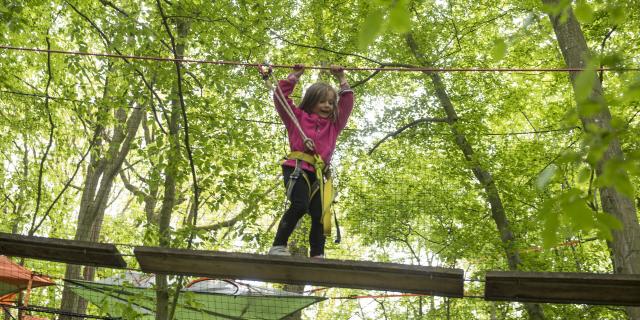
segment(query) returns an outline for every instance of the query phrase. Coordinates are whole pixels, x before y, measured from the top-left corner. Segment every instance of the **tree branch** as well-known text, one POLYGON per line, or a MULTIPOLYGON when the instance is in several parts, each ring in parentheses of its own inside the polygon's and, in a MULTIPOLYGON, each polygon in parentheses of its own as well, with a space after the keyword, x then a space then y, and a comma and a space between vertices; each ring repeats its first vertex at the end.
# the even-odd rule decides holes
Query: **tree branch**
MULTIPOLYGON (((193 154, 190 143, 189 134, 189 126, 182 86, 182 63, 178 60, 183 58, 184 47, 177 48, 175 38, 170 29, 167 20, 167 18, 163 10, 160 0, 156 0, 159 12, 162 18, 162 21, 166 31, 170 38, 172 50, 174 54, 177 77, 177 88, 178 94, 184 126, 185 135, 184 140, 191 171, 194 199, 193 210, 193 221, 187 222, 191 225, 196 225, 198 217, 199 195, 199 189, 195 166, 193 158, 193 154)), ((178 22, 178 32, 179 36, 185 36, 180 33, 186 33, 187 27, 178 22)), ((192 233, 189 238, 188 243, 188 248, 191 247, 195 233, 192 233)), ((173 316, 173 310, 171 314, 173 316)))
POLYGON ((579 130, 583 129, 579 126, 573 126, 575 127, 561 128, 544 130, 532 131, 515 132, 497 133, 486 133, 480 134, 478 135, 491 136, 500 136, 519 135, 536 134, 545 133, 549 133, 565 131, 579 130))
MULTIPOLYGON (((236 223, 246 218, 249 214, 255 210, 256 204, 270 194, 274 189, 280 185, 279 181, 278 181, 258 196, 245 202, 250 204, 246 206, 239 214, 232 218, 222 222, 210 225, 198 226, 192 226, 193 229, 197 231, 215 231, 227 227, 232 227, 236 223)), ((182 230, 178 230, 177 232, 184 231, 184 227, 182 230)), ((252 193, 250 194, 255 194, 255 189, 252 193)))
POLYGON ((436 63, 445 59, 462 50, 460 46, 460 43, 463 38, 479 29, 482 25, 491 23, 505 16, 515 10, 517 10, 514 8, 505 11, 497 15, 486 20, 481 21, 475 24, 468 27, 463 28, 459 30, 458 29, 452 21, 452 23, 456 31, 455 33, 455 41, 457 42, 458 48, 457 50, 448 53, 444 55, 442 55, 454 40, 454 39, 450 39, 444 47, 440 50, 438 50, 438 56, 440 57, 434 62, 436 63))
POLYGON ((229 22, 228 18, 224 18, 212 19, 199 17, 195 16, 179 15, 165 15, 166 19, 186 19, 195 20, 212 23, 215 22, 225 22, 223 21, 229 22))
POLYGON ((115 5, 111 2, 107 0, 98 0, 104 5, 112 8, 115 10, 119 13, 128 18, 129 16, 125 11, 115 5))
POLYGON ((119 171, 119 175, 126 189, 136 196, 142 197, 145 198, 149 197, 149 195, 137 187, 132 184, 124 172, 124 168, 119 171))
MULTIPOLYGON (((383 70, 375 70, 372 74, 361 80, 357 82, 353 85, 351 87, 352 89, 364 84, 370 80, 375 76, 383 70)), ((408 64, 394 63, 380 63, 379 66, 380 68, 391 67, 400 67, 411 68, 415 66, 413 66, 408 64)))
MULTIPOLYGON (((67 1, 65 1, 74 11, 88 22, 99 34, 105 43, 105 46, 114 50, 126 64, 131 65, 130 61, 125 57, 123 55, 116 47, 112 46, 111 42, 103 31, 87 16, 77 9, 77 8, 67 1)), ((137 68, 133 65, 133 69, 141 78, 146 87, 150 90, 153 95, 158 101, 159 104, 162 109, 165 109, 162 100, 153 88, 153 87, 147 80, 143 73, 137 68)), ((153 109, 155 118, 158 123, 159 127, 163 134, 168 135, 164 128, 155 114, 155 108, 153 109)))
POLYGON ((77 164, 74 172, 67 182, 65 184, 63 188, 49 206, 46 211, 39 223, 33 229, 30 235, 33 235, 37 231, 44 221, 49 215, 55 205, 70 186, 72 186, 71 184, 79 170, 82 164, 88 155, 95 144, 98 138, 98 132, 96 132, 87 150, 77 164))
POLYGON ((359 58, 379 65, 383 65, 384 63, 358 54, 348 53, 338 51, 322 47, 304 44, 295 43, 279 35, 273 30, 268 31, 278 39, 288 44, 300 47, 325 51, 340 55, 347 56, 351 56, 359 58))
MULTIPOLYGON (((49 106, 49 99, 45 97, 44 106, 47 114, 50 127, 48 144, 40 162, 38 176, 37 194, 36 205, 35 211, 32 219, 32 223, 30 228, 29 235, 33 235, 35 225, 39 211, 42 199, 42 182, 44 167, 45 162, 47 158, 53 142, 53 138, 55 127, 49 106)), ((49 51, 51 47, 50 42, 48 34, 46 38, 47 48, 47 79, 45 91, 46 96, 48 96, 50 86, 52 78, 51 65, 51 55, 49 51)))
POLYGON ((370 156, 377 148, 377 147, 387 140, 394 137, 398 135, 407 129, 422 123, 446 123, 451 121, 446 118, 423 118, 414 121, 408 124, 401 127, 395 131, 386 135, 386 136, 376 143, 368 153, 370 156))
MULTIPOLYGON (((617 30, 618 26, 616 25, 615 25, 606 33, 604 38, 600 46, 600 54, 602 55, 604 51, 606 44, 607 41, 616 30, 617 30)), ((599 73, 599 78, 601 84, 603 81, 603 72, 602 70, 599 73)), ((604 67, 602 63, 601 62, 600 67, 601 69, 604 67)))
MULTIPOLYGON (((175 62, 177 77, 177 89, 181 112, 184 124, 185 139, 185 145, 191 171, 194 198, 193 205, 193 221, 186 222, 191 226, 197 224, 199 200, 199 191, 197 179, 190 142, 188 121, 182 88, 182 66, 178 59, 175 62)), ((155 0, 162 19, 162 23, 167 33, 170 38, 172 51, 174 58, 181 59, 183 54, 184 49, 184 45, 177 46, 175 39, 168 24, 167 19, 162 7, 160 0, 155 0)), ((169 314, 169 318, 173 320, 177 304, 182 283, 183 277, 179 276, 176 293, 173 298, 173 302, 170 307, 169 314)), ((178 35, 183 37, 186 33, 187 27, 178 20, 178 35)), ((196 232, 192 231, 189 235, 187 248, 191 248, 196 232)))

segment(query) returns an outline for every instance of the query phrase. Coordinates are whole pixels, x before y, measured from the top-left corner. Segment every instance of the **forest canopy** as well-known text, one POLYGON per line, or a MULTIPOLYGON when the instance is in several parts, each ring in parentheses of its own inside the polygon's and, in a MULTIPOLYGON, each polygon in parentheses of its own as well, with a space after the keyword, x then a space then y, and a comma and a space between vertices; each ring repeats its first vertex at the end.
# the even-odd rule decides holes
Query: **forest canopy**
MULTIPOLYGON (((279 161, 289 150, 286 132, 274 108, 272 96, 255 65, 273 65, 273 78, 284 79, 296 63, 309 67, 292 96, 298 103, 307 87, 318 80, 338 86, 325 68, 332 64, 343 65, 357 101, 352 116, 337 145, 331 166, 338 191, 335 207, 342 233, 342 244, 328 239, 328 258, 382 261, 465 269, 468 295, 482 295, 480 282, 488 270, 551 271, 640 274, 640 226, 638 222, 640 171, 640 5, 635 1, 548 0, 536 1, 317 1, 258 1, 4 0, 0 8, 0 232, 131 245, 266 253, 286 204, 279 161)), ((423 297, 381 301, 363 309, 356 301, 326 302, 307 317, 320 319, 353 318, 371 319, 518 318, 640 319, 637 309, 575 305, 491 303, 480 300, 423 297)), ((68 278, 92 280, 97 276, 77 265, 59 269, 41 263, 39 272, 68 278)), ((309 220, 303 220, 291 244, 306 254, 309 220)), ((68 297, 45 300, 64 309, 82 311, 86 307, 68 297)), ((156 280, 160 290, 167 290, 172 281, 156 280)), ((111 271, 99 270, 98 277, 108 277, 111 271)), ((357 291, 335 290, 344 296, 357 291)))

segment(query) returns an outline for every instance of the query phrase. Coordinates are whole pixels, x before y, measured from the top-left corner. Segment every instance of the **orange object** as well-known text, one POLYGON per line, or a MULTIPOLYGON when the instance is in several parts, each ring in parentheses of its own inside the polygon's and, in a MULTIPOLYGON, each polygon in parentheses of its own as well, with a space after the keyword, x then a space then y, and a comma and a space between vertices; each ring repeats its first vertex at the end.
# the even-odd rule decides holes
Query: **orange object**
POLYGON ((21 320, 48 320, 50 319, 39 317, 29 315, 25 315, 21 317, 21 320))
POLYGON ((31 288, 54 285, 55 283, 47 277, 34 274, 32 271, 15 263, 5 256, 0 256, 0 305, 5 304, 12 304, 15 300, 16 293, 18 293, 26 289, 28 291, 26 295, 29 295, 31 288))
POLYGON ((13 305, 15 301, 16 295, 15 293, 10 293, 12 294, 8 294, 0 296, 0 306, 5 305, 13 305))

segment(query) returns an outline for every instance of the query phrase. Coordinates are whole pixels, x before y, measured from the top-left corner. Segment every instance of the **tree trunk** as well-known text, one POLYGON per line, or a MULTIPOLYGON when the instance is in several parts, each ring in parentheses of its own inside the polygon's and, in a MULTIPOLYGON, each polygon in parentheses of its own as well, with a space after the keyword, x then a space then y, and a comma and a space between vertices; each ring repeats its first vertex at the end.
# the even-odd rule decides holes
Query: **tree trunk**
MULTIPOLYGON (((474 151, 464 134, 458 130, 456 123, 458 117, 439 74, 433 73, 427 73, 431 79, 438 99, 447 116, 448 122, 456 143, 469 164, 474 175, 484 189, 487 202, 489 202, 493 219, 496 224, 507 259, 509 270, 517 271, 521 262, 516 244, 516 240, 514 236, 504 209, 498 189, 492 176, 487 170, 485 170, 475 158, 474 151)), ((523 303, 531 319, 544 319, 543 310, 539 304, 527 303, 523 303)), ((407 36, 407 42, 417 60, 422 60, 418 50, 418 47, 411 35, 407 36)))
MULTIPOLYGON (((293 256, 307 257, 308 248, 303 245, 298 245, 297 241, 294 240, 289 242, 288 248, 290 252, 293 256)), ((301 294, 304 293, 304 285, 298 285, 286 284, 283 288, 284 291, 301 294)), ((300 320, 302 317, 302 311, 298 311, 282 319, 285 320, 300 320)))
MULTIPOLYGON (((162 247, 170 247, 171 242, 170 225, 173 209, 175 204, 176 184, 178 171, 178 167, 180 160, 180 143, 179 130, 180 106, 173 100, 171 113, 168 128, 170 147, 167 159, 167 165, 164 174, 165 178, 163 199, 159 217, 159 245, 162 247)), ((156 274, 156 281, 157 288, 156 301, 157 305, 156 312, 156 320, 168 320, 169 304, 168 283, 166 275, 156 274)))
MULTIPOLYGON (((176 203, 176 184, 178 179, 179 169, 179 165, 181 158, 181 147, 179 131, 180 127, 181 107, 178 86, 178 77, 172 89, 171 98, 171 113, 169 123, 169 140, 170 146, 167 165, 164 174, 165 178, 164 185, 164 193, 163 200, 159 216, 159 245, 162 247, 170 247, 171 243, 171 233, 170 224, 174 207, 176 203)), ((156 320, 170 320, 170 314, 169 291, 167 277, 166 275, 156 275, 157 292, 156 297, 157 308, 156 313, 156 320)), ((187 35, 189 30, 189 25, 182 20, 177 20, 177 43, 175 48, 177 57, 181 58, 184 56, 185 46, 184 39, 187 35)))
MULTIPOLYGON (((24 195, 26 188, 20 188, 13 204, 13 213, 14 219, 12 223, 11 234, 17 234, 21 226, 21 221, 23 216, 22 212, 22 208, 25 202, 24 195)), ((24 152, 23 156, 22 161, 23 168, 22 173, 24 181, 28 181, 29 169, 29 156, 27 142, 26 144, 27 139, 23 136, 24 144, 24 152)))
MULTIPOLYGON (((614 273, 629 274, 640 274, 640 226, 638 222, 636 209, 632 200, 610 187, 600 187, 599 191, 603 211, 616 217, 623 225, 622 230, 613 230, 613 241, 609 244, 612 250, 614 273)), ((568 17, 566 22, 562 22, 559 15, 548 14, 566 65, 570 68, 585 68, 590 54, 585 38, 580 26, 573 13, 571 5, 567 9, 568 17)), ((612 133, 611 120, 611 114, 604 98, 602 85, 593 72, 593 86, 588 101, 596 103, 601 107, 596 114, 588 116, 581 114, 580 118, 584 128, 588 133, 592 125, 607 132, 612 133)), ((605 153, 594 168, 597 175, 601 175, 606 162, 613 159, 621 160, 625 158, 618 139, 614 137, 609 143, 605 153)), ((631 319, 640 319, 640 308, 627 307, 627 312, 631 319)), ((570 77, 575 92, 577 87, 576 79, 579 73, 571 72, 570 77)), ((558 5, 558 0, 543 0, 544 4, 558 5)), ((578 110, 584 105, 584 101, 576 99, 578 110)))
MULTIPOLYGON (((79 240, 96 242, 99 238, 102 221, 114 180, 130 148, 131 143, 136 134, 144 112, 144 108, 135 108, 127 120, 127 115, 124 109, 120 108, 115 111, 118 122, 115 126, 113 135, 106 154, 92 155, 87 171, 81 201, 76 232, 74 239, 79 240)), ((86 302, 72 292, 66 285, 63 291, 61 310, 84 314, 86 307, 86 302)), ((89 280, 93 280, 95 272, 92 267, 84 267, 77 265, 68 265, 65 274, 65 279, 82 279, 89 280)), ((104 128, 99 124, 101 119, 97 119, 98 126, 95 130, 98 138, 104 134, 104 128)), ((108 85, 108 80, 105 84, 104 101, 107 96, 108 85)), ((102 140, 98 140, 95 148, 99 151, 102 140)), ((70 316, 60 316, 62 320, 71 320, 70 316)), ((104 105, 108 105, 107 100, 104 105)))

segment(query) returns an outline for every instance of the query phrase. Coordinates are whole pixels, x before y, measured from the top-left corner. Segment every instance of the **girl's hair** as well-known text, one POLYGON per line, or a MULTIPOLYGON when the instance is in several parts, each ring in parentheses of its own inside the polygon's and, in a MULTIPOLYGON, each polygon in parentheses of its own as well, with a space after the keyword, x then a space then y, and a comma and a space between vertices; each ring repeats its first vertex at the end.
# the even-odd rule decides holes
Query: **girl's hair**
POLYGON ((329 117, 331 121, 335 121, 338 117, 338 112, 337 103, 338 95, 336 91, 333 87, 326 83, 319 82, 312 85, 307 89, 303 98, 299 106, 299 108, 303 110, 308 113, 312 113, 313 108, 323 99, 331 92, 332 92, 334 96, 333 109, 329 117))

